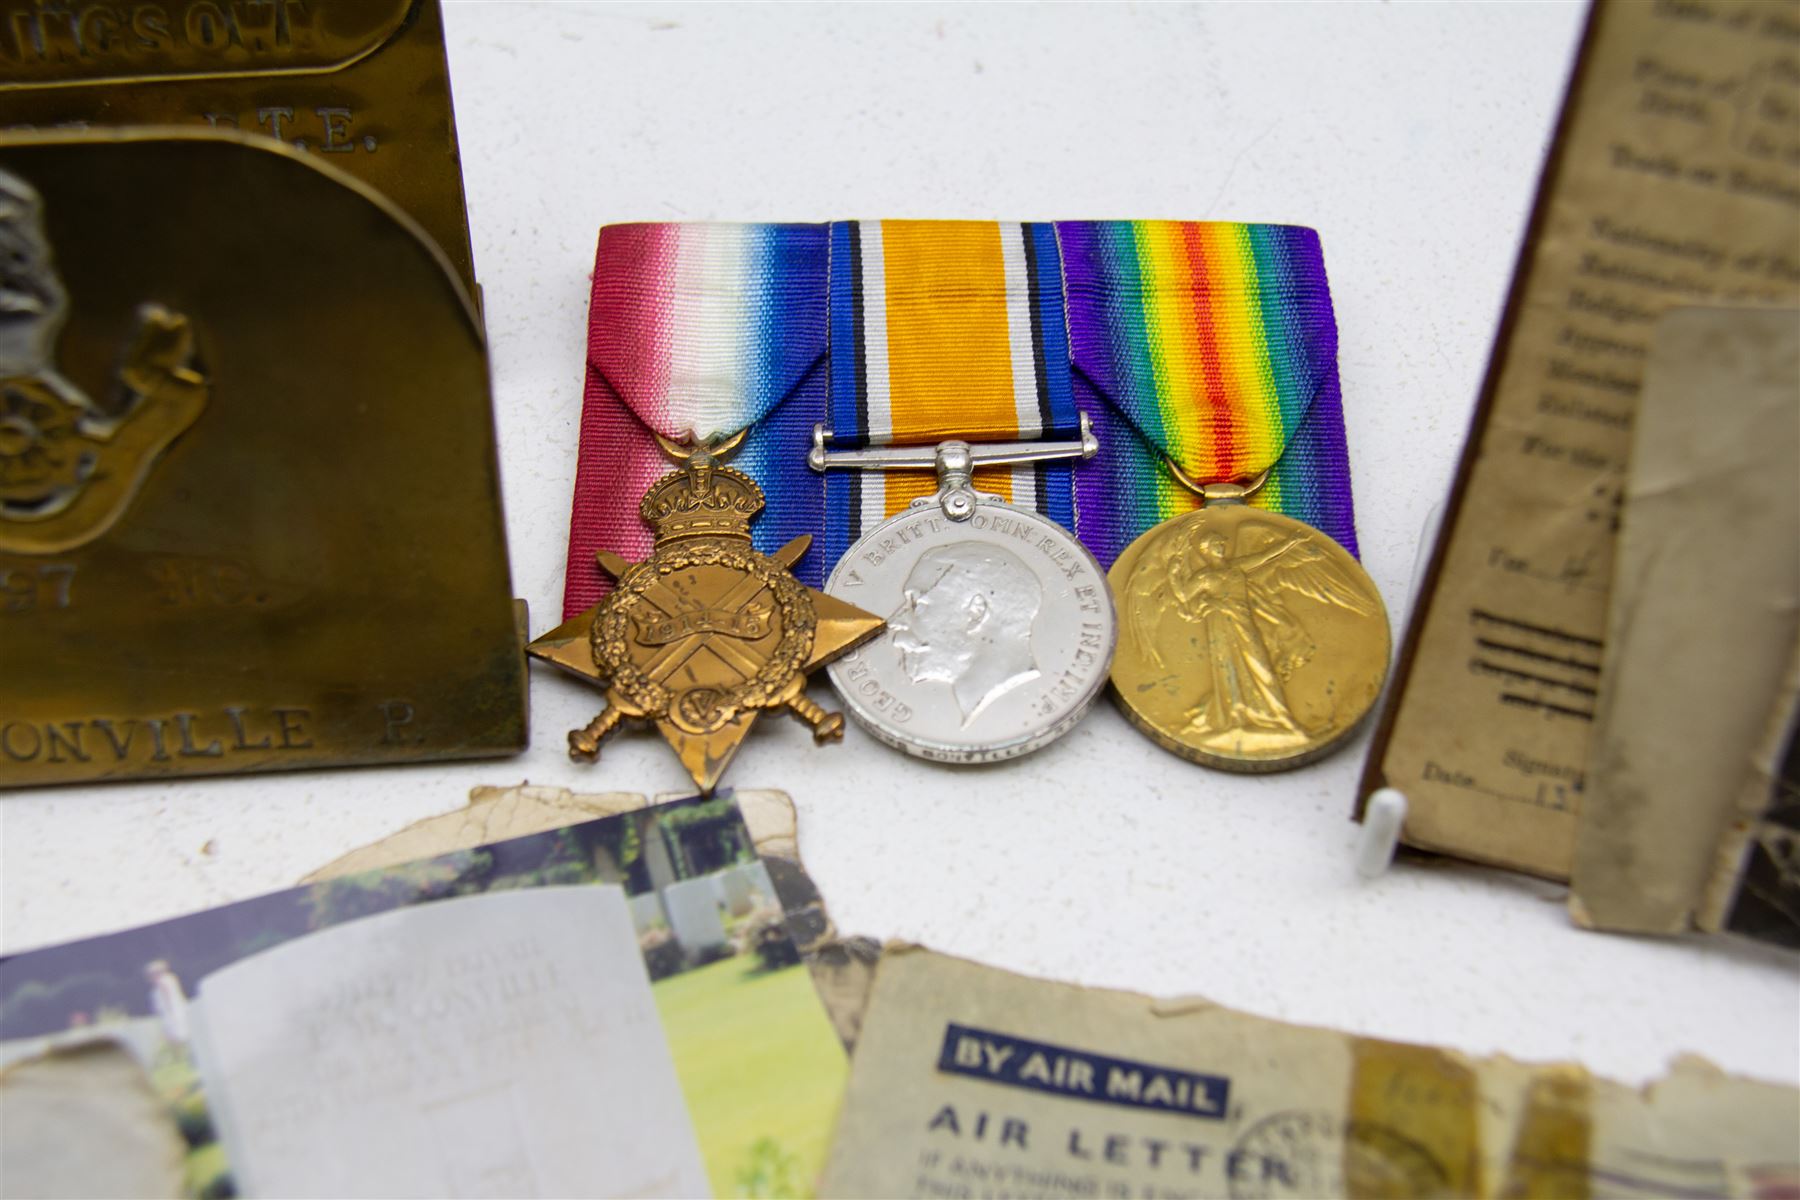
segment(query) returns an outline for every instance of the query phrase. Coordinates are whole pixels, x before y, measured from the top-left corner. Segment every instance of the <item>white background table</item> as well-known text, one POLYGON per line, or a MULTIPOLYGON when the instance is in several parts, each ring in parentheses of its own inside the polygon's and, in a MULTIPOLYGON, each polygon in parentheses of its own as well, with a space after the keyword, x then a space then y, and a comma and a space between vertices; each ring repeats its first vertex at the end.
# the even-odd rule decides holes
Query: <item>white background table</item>
MULTIPOLYGON (((1302 223, 1321 231, 1340 326, 1343 386, 1364 559, 1402 627, 1422 524, 1446 489, 1480 379, 1581 21, 1580 7, 1562 3, 1031 7, 613 6, 446 0, 446 23, 477 267, 485 292, 515 591, 529 600, 538 630, 558 620, 582 381, 588 280, 597 227, 610 221, 874 217, 1179 217, 1302 223)), ((843 930, 903 939, 1028 973, 1162 994, 1193 993, 1267 1016, 1526 1058, 1570 1057, 1629 1082, 1652 1078, 1677 1051, 1694 1050, 1733 1070, 1793 1083, 1800 1069, 1800 976, 1792 959, 1734 940, 1655 941, 1584 933, 1569 925, 1559 887, 1456 863, 1403 864, 1373 884, 1353 875, 1350 806, 1368 735, 1322 765, 1262 779, 1209 772, 1156 749, 1103 702, 1073 734, 1029 759, 983 768, 936 767, 885 750, 852 725, 842 746, 816 749, 797 722, 763 721, 733 766, 730 783, 787 789, 798 804, 804 854, 843 930)), ((515 761, 43 790, 0 797, 5 950, 87 935, 279 888, 353 847, 463 803, 471 785, 524 781, 593 790, 675 791, 687 781, 653 733, 620 735, 597 768, 569 763, 563 735, 597 710, 597 692, 541 668, 533 673, 533 745, 515 761)))

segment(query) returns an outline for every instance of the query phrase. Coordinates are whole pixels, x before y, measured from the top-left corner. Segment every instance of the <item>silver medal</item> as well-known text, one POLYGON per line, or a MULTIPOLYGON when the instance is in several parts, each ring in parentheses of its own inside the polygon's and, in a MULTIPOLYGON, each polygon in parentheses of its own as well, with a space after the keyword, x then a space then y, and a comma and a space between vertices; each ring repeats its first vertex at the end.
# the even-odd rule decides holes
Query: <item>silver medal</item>
POLYGON ((827 668, 849 714, 877 739, 913 755, 942 762, 979 763, 1011 758, 1039 748, 1074 727, 1106 683, 1116 640, 1116 616, 1105 572, 1074 536, 1046 517, 972 490, 973 466, 1091 455, 1097 447, 1084 419, 1080 443, 991 446, 948 441, 931 450, 881 449, 827 452, 824 430, 815 431, 814 468, 896 469, 936 467, 940 490, 872 529, 847 551, 826 581, 826 593, 888 618, 887 632, 827 668))

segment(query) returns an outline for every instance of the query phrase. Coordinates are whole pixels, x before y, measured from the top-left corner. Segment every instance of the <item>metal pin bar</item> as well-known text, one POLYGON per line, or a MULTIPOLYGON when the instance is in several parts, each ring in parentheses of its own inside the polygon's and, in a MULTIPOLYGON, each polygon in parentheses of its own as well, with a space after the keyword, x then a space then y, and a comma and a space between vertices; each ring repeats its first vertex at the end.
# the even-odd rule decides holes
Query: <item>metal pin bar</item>
MULTIPOLYGON (((933 470, 939 467, 940 459, 938 446, 886 446, 844 450, 827 450, 827 444, 835 435, 821 423, 814 426, 813 447, 808 454, 808 463, 815 472, 831 469, 884 470, 933 470)), ((1086 413, 1080 413, 1079 440, 1053 442, 965 443, 970 465, 1009 465, 1074 458, 1089 459, 1098 452, 1099 446, 1086 413)))

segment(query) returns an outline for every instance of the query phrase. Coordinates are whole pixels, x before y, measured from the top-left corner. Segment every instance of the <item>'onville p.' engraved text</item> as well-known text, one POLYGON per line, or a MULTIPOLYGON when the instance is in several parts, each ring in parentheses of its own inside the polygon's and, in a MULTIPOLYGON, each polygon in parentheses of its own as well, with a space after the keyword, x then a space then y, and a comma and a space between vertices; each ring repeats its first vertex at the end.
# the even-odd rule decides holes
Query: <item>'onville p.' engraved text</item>
POLYGON ((310 708, 276 706, 261 710, 242 705, 230 705, 216 711, 177 711, 154 717, 94 717, 64 721, 0 719, 0 771, 7 764, 63 764, 166 763, 185 759, 224 758, 232 755, 299 752, 315 746, 310 726, 313 716, 310 708))

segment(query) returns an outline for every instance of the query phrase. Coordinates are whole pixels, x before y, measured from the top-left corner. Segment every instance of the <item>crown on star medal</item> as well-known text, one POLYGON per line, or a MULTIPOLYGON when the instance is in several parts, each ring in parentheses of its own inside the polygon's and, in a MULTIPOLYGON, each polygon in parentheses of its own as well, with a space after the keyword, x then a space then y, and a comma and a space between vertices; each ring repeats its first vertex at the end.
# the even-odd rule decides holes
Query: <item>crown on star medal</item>
POLYGON ((844 718, 817 705, 805 695, 806 675, 873 637, 885 626, 881 618, 801 584, 789 571, 811 544, 810 534, 794 539, 769 556, 751 545, 750 521, 766 504, 754 479, 717 461, 738 439, 717 447, 686 448, 658 438, 682 468, 652 483, 639 505, 640 516, 656 531, 651 556, 637 564, 603 550, 597 562, 617 583, 601 603, 530 643, 528 652, 606 688, 606 706, 590 724, 569 734, 571 757, 592 761, 606 738, 631 719, 650 721, 669 742, 702 792, 712 792, 758 716, 769 710, 786 711, 808 724, 817 743, 841 739, 844 718))

